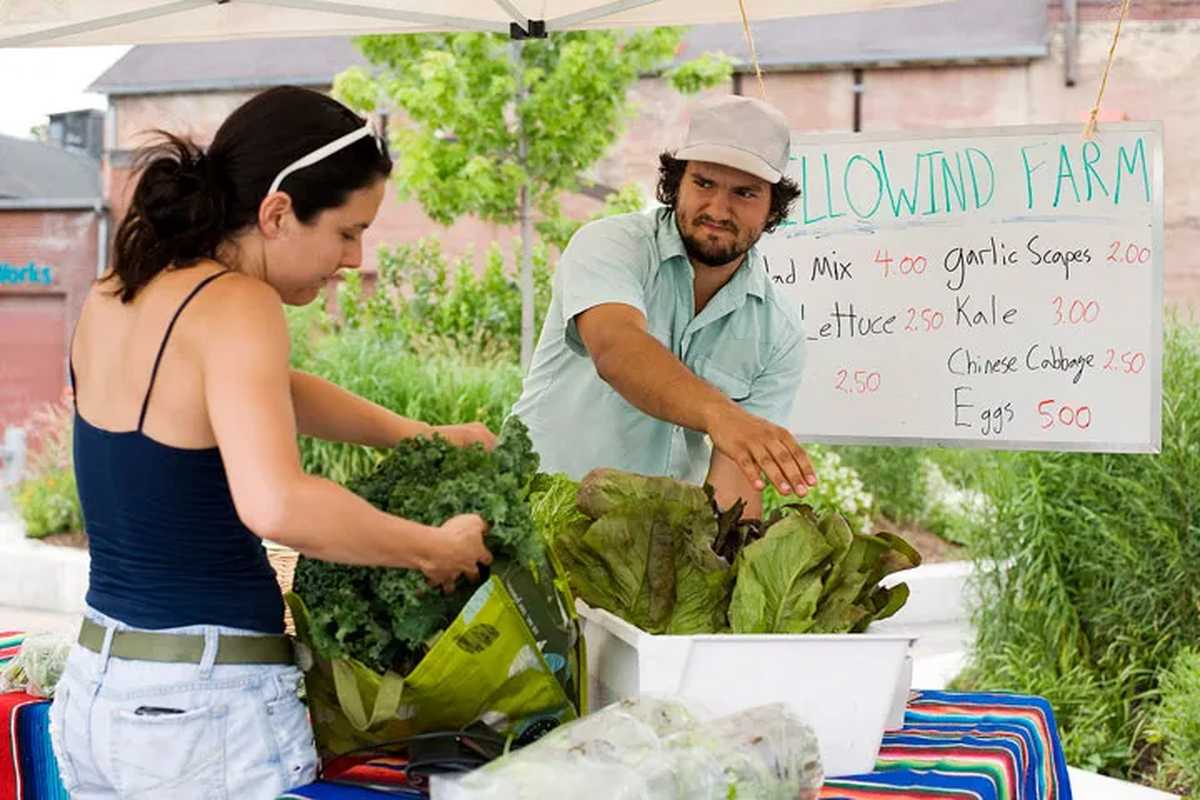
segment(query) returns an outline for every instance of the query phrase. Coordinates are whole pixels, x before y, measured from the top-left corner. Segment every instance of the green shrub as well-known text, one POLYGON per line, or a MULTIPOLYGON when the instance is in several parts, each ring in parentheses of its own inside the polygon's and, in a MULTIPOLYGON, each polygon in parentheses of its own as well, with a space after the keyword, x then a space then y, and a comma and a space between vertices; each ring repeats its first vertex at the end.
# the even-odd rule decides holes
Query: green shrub
POLYGON ((899 524, 917 525, 953 543, 969 544, 976 528, 992 523, 993 511, 987 496, 978 489, 981 477, 993 463, 994 454, 986 451, 912 448, 885 446, 839 446, 830 448, 857 473, 865 490, 874 500, 872 512, 899 524))
POLYGON ((27 536, 31 538, 42 538, 52 534, 83 531, 83 521, 73 470, 61 469, 45 473, 34 479, 27 479, 18 485, 14 499, 25 526, 27 536))
POLYGON ((1151 741, 1161 746, 1163 755, 1156 780, 1162 787, 1172 791, 1190 793, 1200 792, 1200 650, 1188 649, 1178 654, 1170 667, 1160 680, 1161 702, 1154 714, 1151 741))
POLYGON ((919 516, 919 522, 926 529, 951 542, 969 546, 975 539, 979 530, 995 524, 995 509, 989 497, 981 490, 962 485, 948 477, 938 463, 928 458, 923 465, 925 493, 925 506, 919 516))
MULTIPOLYGON (((820 515, 833 510, 843 515, 853 530, 865 533, 872 532, 874 498, 866 489, 857 471, 843 461, 842 457, 832 449, 821 445, 807 445, 806 449, 818 478, 818 485, 811 488, 803 501, 813 506, 820 515)), ((764 512, 768 513, 786 503, 796 501, 795 495, 782 496, 769 484, 764 493, 764 512)))
POLYGON ((1165 329, 1161 452, 1157 454, 1099 454, 1030 452, 998 454, 983 483, 995 506, 996 523, 980 530, 971 547, 979 559, 1008 563, 1008 568, 985 573, 979 583, 981 606, 976 618, 977 641, 966 685, 1044 694, 1052 701, 1062 727, 1069 762, 1129 778, 1144 740, 1158 682, 1180 650, 1200 640, 1200 516, 1200 402, 1200 329, 1172 322, 1165 329))
POLYGON ((999 455, 998 451, 972 448, 956 448, 939 447, 923 449, 925 461, 936 466, 951 484, 967 489, 979 489, 995 469, 999 455))
MULTIPOLYGON (((380 249, 377 290, 365 299, 358 281, 346 281, 339 296, 339 311, 346 327, 366 327, 381 335, 447 341, 464 352, 498 354, 515 361, 520 348, 521 302, 515 267, 507 266, 501 249, 495 243, 486 253, 483 269, 477 272, 473 257, 467 256, 452 265, 445 257, 437 240, 427 238, 418 242, 380 249)), ((547 249, 539 244, 533 251, 534 273, 535 329, 539 328, 551 297, 551 274, 547 249)))
POLYGON ((83 520, 75 482, 72 454, 74 407, 70 395, 66 394, 60 401, 48 405, 34 413, 26 425, 29 450, 24 474, 12 497, 25 525, 27 537, 39 538, 58 533, 83 531, 83 520))
MULTIPOLYGON (((293 367, 317 375, 400 414, 435 425, 480 421, 497 432, 521 390, 521 374, 517 361, 520 327, 520 294, 498 247, 490 248, 482 274, 477 275, 469 257, 453 265, 446 260, 436 239, 427 239, 415 244, 380 249, 380 272, 374 291, 367 292, 358 273, 349 273, 338 289, 336 309, 332 314, 319 304, 289 311, 293 367)), ((383 454, 366 447, 301 438, 301 456, 305 470, 342 482, 368 471, 383 454)), ((551 292, 544 250, 534 261, 539 314, 543 314, 551 292)))
POLYGON ((874 496, 877 512, 898 523, 918 522, 926 505, 924 450, 914 448, 875 446, 841 446, 836 449, 842 460, 857 472, 866 488, 874 496))

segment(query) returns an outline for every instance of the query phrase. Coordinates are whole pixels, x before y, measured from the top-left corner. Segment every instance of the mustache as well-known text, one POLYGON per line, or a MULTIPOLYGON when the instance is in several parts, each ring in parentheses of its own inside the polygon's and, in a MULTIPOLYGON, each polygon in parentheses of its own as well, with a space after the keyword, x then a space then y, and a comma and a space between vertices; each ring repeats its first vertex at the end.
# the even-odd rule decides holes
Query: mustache
POLYGON ((707 215, 700 215, 694 219, 695 225, 706 224, 726 230, 736 234, 738 230, 735 224, 729 221, 722 222, 718 221, 707 215))

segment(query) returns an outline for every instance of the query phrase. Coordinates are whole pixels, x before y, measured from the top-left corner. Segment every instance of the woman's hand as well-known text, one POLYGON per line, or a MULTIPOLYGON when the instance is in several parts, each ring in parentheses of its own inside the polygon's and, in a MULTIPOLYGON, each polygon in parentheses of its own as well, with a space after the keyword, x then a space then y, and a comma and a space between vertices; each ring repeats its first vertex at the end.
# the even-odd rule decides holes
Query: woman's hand
POLYGON ((466 514, 453 517, 442 524, 437 530, 434 541, 430 542, 430 554, 420 568, 432 585, 440 586, 446 592, 452 591, 459 577, 466 576, 472 583, 479 580, 479 566, 491 564, 492 556, 483 543, 489 525, 483 518, 474 514, 466 514))
POLYGON ((433 428, 434 433, 441 436, 456 446, 464 447, 477 443, 481 444, 488 452, 496 446, 497 438, 483 423, 475 422, 462 424, 439 426, 433 428))

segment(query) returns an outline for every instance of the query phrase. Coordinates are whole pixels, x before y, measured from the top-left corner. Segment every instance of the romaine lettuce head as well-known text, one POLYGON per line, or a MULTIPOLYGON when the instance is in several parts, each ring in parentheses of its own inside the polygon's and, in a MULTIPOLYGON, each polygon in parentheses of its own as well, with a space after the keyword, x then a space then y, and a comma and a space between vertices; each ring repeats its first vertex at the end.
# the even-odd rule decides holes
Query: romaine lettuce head
POLYGON ((666 478, 650 477, 601 468, 585 477, 578 494, 578 508, 589 521, 564 526, 552 540, 552 548, 570 575, 573 590, 589 605, 606 609, 650 633, 699 633, 723 630, 731 575, 729 565, 711 550, 716 534, 716 519, 704 489, 666 478))
POLYGON ((737 577, 729 612, 733 633, 806 633, 813 627, 830 555, 835 548, 805 514, 795 513, 788 515, 767 529, 765 536, 741 550, 735 565, 737 577))

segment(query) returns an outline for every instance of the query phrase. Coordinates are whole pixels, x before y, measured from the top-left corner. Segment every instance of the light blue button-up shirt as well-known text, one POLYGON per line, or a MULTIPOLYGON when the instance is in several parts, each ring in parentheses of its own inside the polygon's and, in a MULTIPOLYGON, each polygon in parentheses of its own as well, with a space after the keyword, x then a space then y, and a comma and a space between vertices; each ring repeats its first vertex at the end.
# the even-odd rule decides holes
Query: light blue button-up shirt
POLYGON ((563 472, 576 479, 601 466, 701 483, 706 477, 712 449, 706 435, 647 415, 629 403, 599 376, 576 330, 575 316, 599 304, 622 303, 638 309, 647 319, 648 331, 699 377, 716 387, 748 411, 784 426, 788 423, 804 365, 805 338, 796 308, 776 293, 759 254, 752 248, 745 263, 697 315, 694 311, 694 273, 671 210, 660 208, 650 212, 622 215, 590 223, 574 234, 555 271, 552 300, 521 396, 513 410, 528 426, 544 472, 563 472))

